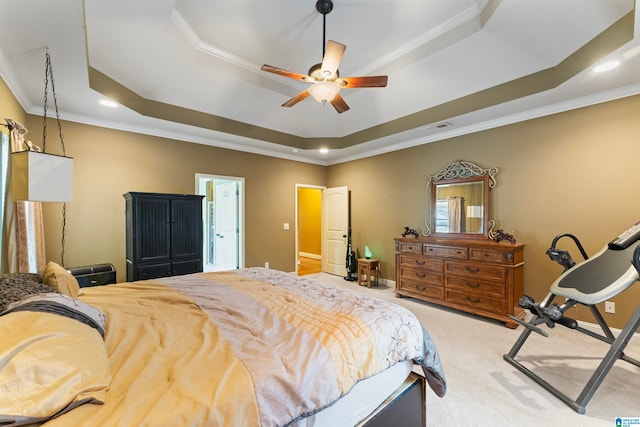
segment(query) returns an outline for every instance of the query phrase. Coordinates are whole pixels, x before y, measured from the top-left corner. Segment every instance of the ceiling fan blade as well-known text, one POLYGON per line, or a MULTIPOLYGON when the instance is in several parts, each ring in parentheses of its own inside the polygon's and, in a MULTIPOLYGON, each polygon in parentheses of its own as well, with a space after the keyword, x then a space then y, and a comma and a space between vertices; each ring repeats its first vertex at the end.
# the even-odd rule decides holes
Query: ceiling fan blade
POLYGON ((343 88, 350 88, 373 87, 386 87, 388 79, 388 76, 369 76, 365 77, 348 77, 340 78, 336 81, 343 88))
POLYGON ((307 81, 314 81, 309 76, 302 74, 284 70, 280 68, 265 64, 261 68, 261 70, 265 71, 291 78, 298 80, 307 81))
POLYGON ((306 90, 304 90, 286 102, 282 104, 282 107, 291 107, 308 97, 311 94, 306 90))
POLYGON ((330 101, 338 113, 341 113, 346 111, 350 109, 350 108, 340 94, 336 94, 334 98, 330 101))
POLYGON ((322 63, 321 69, 324 76, 328 79, 335 75, 343 55, 346 49, 345 45, 332 40, 328 40, 325 52, 322 63))

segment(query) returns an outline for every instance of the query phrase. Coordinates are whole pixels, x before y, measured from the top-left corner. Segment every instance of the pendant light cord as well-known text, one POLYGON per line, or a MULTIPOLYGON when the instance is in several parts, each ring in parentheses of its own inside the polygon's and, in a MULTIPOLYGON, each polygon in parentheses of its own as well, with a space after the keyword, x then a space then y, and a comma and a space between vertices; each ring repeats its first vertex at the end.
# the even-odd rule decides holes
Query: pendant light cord
MULTIPOLYGON (((66 153, 59 112, 57 101, 53 72, 49 50, 50 49, 46 48, 45 63, 44 96, 43 119, 44 117, 43 128, 42 152, 46 153, 47 120, 47 113, 48 93, 49 79, 51 83, 51 89, 55 111, 61 147, 63 156, 66 156, 66 153)), ((63 203, 62 210, 61 250, 60 259, 60 264, 64 267, 65 244, 66 236, 66 203, 63 203)))
POLYGON ((55 111, 61 147, 63 156, 66 156, 66 153, 59 112, 57 102, 57 98, 55 90, 55 85, 51 59, 48 48, 46 50, 44 89, 44 108, 43 116, 44 120, 43 127, 43 132, 42 151, 46 152, 47 121, 48 88, 49 78, 51 82, 51 89, 55 111))

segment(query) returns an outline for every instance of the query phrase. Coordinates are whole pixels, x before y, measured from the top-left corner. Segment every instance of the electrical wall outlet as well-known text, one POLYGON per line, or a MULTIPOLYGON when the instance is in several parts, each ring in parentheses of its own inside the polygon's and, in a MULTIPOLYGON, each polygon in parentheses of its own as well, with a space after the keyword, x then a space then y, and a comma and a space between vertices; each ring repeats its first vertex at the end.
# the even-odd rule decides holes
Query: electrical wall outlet
POLYGON ((615 313, 615 304, 614 302, 606 301, 605 304, 605 312, 608 313, 615 313))
POLYGON ((271 268, 270 267, 270 263, 268 261, 264 263, 264 267, 267 269, 271 268))

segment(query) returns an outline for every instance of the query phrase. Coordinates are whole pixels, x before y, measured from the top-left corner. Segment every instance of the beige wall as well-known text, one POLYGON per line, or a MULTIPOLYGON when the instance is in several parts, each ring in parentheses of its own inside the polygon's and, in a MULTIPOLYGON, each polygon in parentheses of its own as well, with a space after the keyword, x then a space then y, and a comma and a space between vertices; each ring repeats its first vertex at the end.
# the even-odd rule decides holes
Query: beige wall
MULTIPOLYGON (((0 111, 2 115, 0 118, 0 123, 5 124, 5 118, 10 118, 20 123, 25 123, 27 119, 27 115, 9 89, 6 85, 3 79, 0 78, 0 111)), ((8 130, 5 126, 0 128, 4 132, 8 134, 8 130)), ((35 139, 34 135, 29 133, 30 139, 35 139)), ((41 140, 41 134, 39 139, 41 140)))
MULTIPOLYGON (((624 99, 365 159, 324 167, 148 136, 65 122, 63 128, 68 155, 75 158, 74 201, 67 205, 67 238, 65 264, 71 266, 110 261, 117 267, 119 280, 125 280, 124 192, 131 191, 194 193, 196 173, 245 177, 246 201, 246 266, 259 266, 268 260, 273 268, 294 271, 295 230, 283 231, 283 222, 294 223, 295 183, 332 187, 346 185, 350 187, 354 247, 362 253, 365 243, 381 261, 383 277, 395 280, 393 238, 401 234, 405 226, 420 229, 428 215, 428 198, 424 178, 456 160, 468 160, 484 167, 499 166, 498 187, 492 191, 492 216, 499 226, 526 244, 525 292, 536 298, 542 298, 562 269, 544 254, 554 236, 566 232, 574 233, 581 239, 588 253, 593 254, 617 234, 640 219, 640 202, 634 191, 638 176, 636 166, 640 151, 640 96, 624 99)), ((59 261, 61 204, 46 204, 45 209, 47 252, 50 259, 59 261)), ((0 86, 0 114, 4 117, 21 117, 32 135, 41 135, 41 117, 25 116, 2 82, 0 86)), ((617 315, 606 315, 614 326, 621 327, 640 300, 640 286, 636 286, 616 300, 617 315)), ((48 140, 49 151, 56 152, 58 143, 48 140)), ((569 246, 576 260, 580 256, 569 246)))
MULTIPOLYGON (((545 252, 554 236, 566 232, 575 234, 582 242, 588 254, 593 254, 619 233, 640 220, 640 198, 635 196, 639 174, 637 162, 640 157, 640 95, 624 99, 391 153, 329 167, 329 186, 348 185, 350 189, 354 245, 362 252, 364 245, 368 245, 375 257, 380 258, 383 277, 394 279, 394 237, 400 236, 405 226, 420 229, 428 216, 428 195, 425 190, 425 176, 433 174, 454 160, 468 160, 484 167, 497 166, 501 168, 497 187, 492 192, 492 216, 506 232, 513 233, 518 241, 525 243, 525 292, 538 299, 545 295, 554 279, 561 273, 562 267, 548 259, 545 252)), ((617 315, 605 315, 620 328, 640 301, 640 286, 636 285, 623 296, 615 298, 617 315)), ((579 253, 567 240, 566 245, 576 260, 581 259, 579 253)), ((584 318, 593 321, 589 315, 584 318)))
MULTIPOLYGON (((118 280, 125 281, 125 219, 123 194, 129 191, 141 191, 175 193, 195 193, 195 173, 245 177, 245 266, 261 266, 268 260, 272 268, 293 271, 295 257, 294 230, 283 231, 282 223, 295 223, 295 184, 302 183, 313 185, 325 185, 327 171, 324 167, 160 138, 66 122, 62 123, 67 155, 74 158, 74 185, 73 202, 67 204, 67 224, 65 266, 76 266, 104 262, 114 263, 118 273, 118 280)), ((53 203, 44 205, 46 236, 46 248, 49 259, 59 262, 61 232, 61 204, 53 203)), ((26 126, 33 132, 41 132, 42 125, 39 117, 31 117, 26 126)), ((47 137, 48 152, 56 153, 60 150, 57 138, 52 141, 47 137)))

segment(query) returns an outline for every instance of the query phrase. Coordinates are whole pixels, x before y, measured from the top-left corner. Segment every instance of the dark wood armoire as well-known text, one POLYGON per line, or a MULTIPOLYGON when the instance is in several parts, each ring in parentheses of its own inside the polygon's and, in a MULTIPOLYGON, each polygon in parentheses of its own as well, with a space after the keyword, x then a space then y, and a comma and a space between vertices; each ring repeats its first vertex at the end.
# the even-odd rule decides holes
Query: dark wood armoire
POLYGON ((126 270, 127 281, 141 280, 200 272, 203 270, 203 247, 202 200, 204 196, 195 195, 135 192, 128 192, 123 195, 126 202, 126 270))

